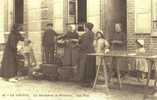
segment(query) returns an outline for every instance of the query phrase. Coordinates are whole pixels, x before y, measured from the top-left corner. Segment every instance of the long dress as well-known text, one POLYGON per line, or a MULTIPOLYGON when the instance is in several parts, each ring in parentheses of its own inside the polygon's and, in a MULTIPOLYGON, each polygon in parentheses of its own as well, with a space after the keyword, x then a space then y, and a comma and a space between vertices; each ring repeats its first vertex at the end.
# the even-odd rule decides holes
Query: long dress
MULTIPOLYGON (((105 53, 109 52, 109 45, 108 41, 102 38, 97 39, 99 40, 94 41, 94 45, 96 53, 105 53)), ((101 63, 100 62, 101 57, 96 57, 96 64, 97 66, 101 63)))
POLYGON ((21 35, 17 32, 15 31, 16 32, 11 32, 8 38, 8 41, 7 41, 3 56, 2 60, 1 75, 1 76, 5 78, 9 78, 13 77, 17 75, 17 59, 16 61, 17 53, 17 48, 16 48, 18 41, 22 40, 22 41, 24 40, 21 35))
POLYGON ((80 54, 79 69, 79 77, 81 81, 88 82, 92 82, 94 80, 96 72, 96 57, 92 56, 88 56, 85 54, 90 53, 95 53, 94 44, 93 46, 94 37, 94 33, 91 31, 84 33, 80 38, 80 54))
MULTIPOLYGON (((96 40, 95 39, 94 44, 96 53, 100 53, 107 54, 109 51, 109 44, 107 40, 103 38, 100 38, 96 40)), ((111 66, 111 61, 112 61, 111 57, 105 57, 103 61, 102 60, 102 64, 101 62, 101 58, 103 57, 97 56, 96 59, 96 63, 97 67, 101 64, 103 65, 100 67, 100 72, 99 70, 100 74, 99 77, 104 79, 104 71, 103 73, 104 67, 109 68, 111 68, 110 64, 111 66)))
MULTIPOLYGON (((148 72, 148 64, 146 59, 142 58, 137 58, 136 61, 136 70, 143 72, 148 72)), ((142 48, 138 48, 136 51, 136 54, 139 55, 144 55, 145 54, 145 50, 142 46, 142 48)))

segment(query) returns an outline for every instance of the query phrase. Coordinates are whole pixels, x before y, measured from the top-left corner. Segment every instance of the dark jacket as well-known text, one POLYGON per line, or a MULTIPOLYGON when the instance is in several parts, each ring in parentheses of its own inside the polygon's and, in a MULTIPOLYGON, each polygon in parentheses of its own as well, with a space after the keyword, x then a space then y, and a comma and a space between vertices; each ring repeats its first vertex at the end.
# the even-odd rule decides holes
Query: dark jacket
POLYGON ((50 47, 55 45, 55 36, 57 35, 55 31, 52 29, 48 29, 50 30, 46 30, 43 35, 42 41, 42 45, 45 47, 50 47))
POLYGON ((61 39, 65 40, 70 39, 78 39, 79 37, 78 33, 76 32, 68 32, 62 36, 59 37, 58 40, 61 39))
POLYGON ((94 32, 90 31, 85 33, 80 37, 80 43, 79 41, 80 45, 80 51, 82 52, 89 53, 93 53, 94 51, 94 47, 93 43, 94 39, 94 32))
POLYGON ((66 32, 65 38, 68 39, 78 39, 79 36, 77 32, 68 32, 67 34, 66 32))
MULTIPOLYGON (((83 77, 83 81, 88 82, 92 82, 94 80, 96 71, 96 57, 94 56, 80 56, 80 67, 84 67, 84 69, 83 73, 80 73, 84 75, 83 77), (83 60, 85 61, 82 61, 83 60)), ((90 31, 89 31, 85 33, 81 36, 80 41, 80 54, 82 55, 86 55, 86 53, 95 53, 94 44, 93 46, 94 36, 94 32, 90 31)))

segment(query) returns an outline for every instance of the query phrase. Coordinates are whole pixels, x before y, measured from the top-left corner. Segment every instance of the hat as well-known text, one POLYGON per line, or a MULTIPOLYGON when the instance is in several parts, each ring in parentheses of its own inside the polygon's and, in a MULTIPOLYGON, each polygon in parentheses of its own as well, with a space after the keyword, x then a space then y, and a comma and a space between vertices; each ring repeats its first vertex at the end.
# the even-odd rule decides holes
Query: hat
POLYGON ((89 22, 85 24, 85 27, 89 29, 90 30, 92 30, 94 26, 92 23, 89 22))
POLYGON ((139 45, 144 46, 144 40, 140 39, 136 40, 136 41, 139 45))
POLYGON ((115 31, 117 32, 121 32, 121 24, 120 23, 116 23, 115 26, 115 31))
POLYGON ((18 29, 20 25, 18 24, 13 24, 12 29, 13 30, 18 30, 18 29))
POLYGON ((48 23, 47 26, 53 26, 53 24, 52 23, 48 23))
POLYGON ((95 34, 100 33, 103 38, 104 36, 104 32, 101 30, 99 30, 96 32, 97 33, 95 34))
POLYGON ((73 30, 75 30, 76 26, 73 24, 69 25, 69 27, 73 30))

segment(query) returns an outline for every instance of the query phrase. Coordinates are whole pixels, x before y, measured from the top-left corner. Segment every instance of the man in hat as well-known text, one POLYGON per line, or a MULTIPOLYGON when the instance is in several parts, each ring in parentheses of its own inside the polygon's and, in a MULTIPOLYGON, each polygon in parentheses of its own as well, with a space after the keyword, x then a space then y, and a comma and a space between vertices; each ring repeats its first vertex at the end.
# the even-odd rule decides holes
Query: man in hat
POLYGON ((44 52, 44 56, 45 60, 44 58, 44 63, 50 64, 54 63, 54 57, 55 45, 56 41, 55 40, 55 36, 57 36, 57 34, 53 29, 53 24, 52 23, 48 23, 47 26, 47 28, 43 35, 42 40, 43 52, 44 50, 43 54, 44 52))

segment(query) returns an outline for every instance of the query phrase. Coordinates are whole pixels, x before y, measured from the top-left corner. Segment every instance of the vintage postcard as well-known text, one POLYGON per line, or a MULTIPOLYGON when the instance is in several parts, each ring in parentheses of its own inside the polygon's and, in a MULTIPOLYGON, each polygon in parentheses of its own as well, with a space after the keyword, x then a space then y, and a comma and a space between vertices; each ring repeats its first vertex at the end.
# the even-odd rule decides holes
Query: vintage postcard
POLYGON ((0 0, 0 78, 0 100, 157 100, 157 90, 156 86, 157 80, 157 63, 156 65, 157 57, 157 0, 0 0))

